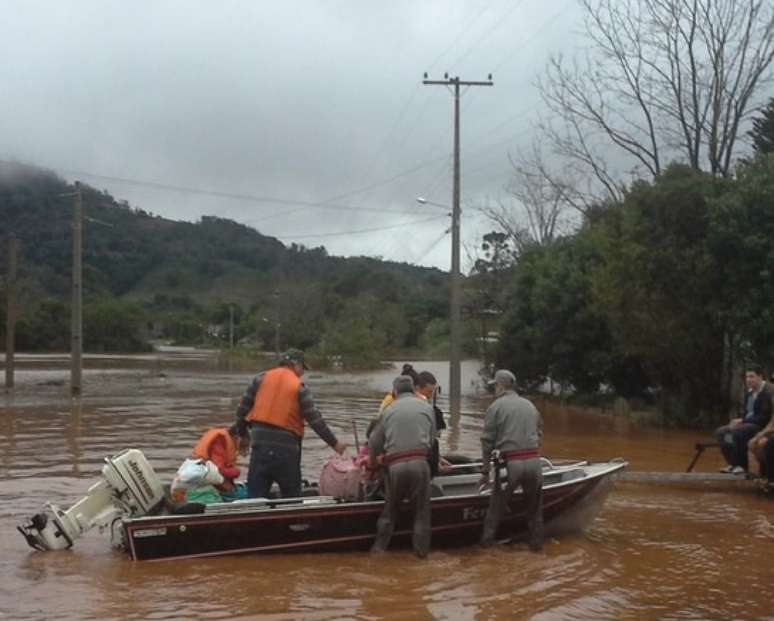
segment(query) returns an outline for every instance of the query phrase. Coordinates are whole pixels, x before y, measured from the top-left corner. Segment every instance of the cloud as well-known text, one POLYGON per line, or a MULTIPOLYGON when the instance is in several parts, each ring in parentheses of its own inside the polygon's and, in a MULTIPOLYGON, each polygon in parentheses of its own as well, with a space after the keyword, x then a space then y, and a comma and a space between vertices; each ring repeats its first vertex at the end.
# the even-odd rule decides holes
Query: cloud
MULTIPOLYGON (((326 235, 318 240, 303 238, 306 245, 324 244, 333 254, 378 254, 391 259, 427 262, 448 269, 448 243, 424 252, 448 225, 444 219, 380 232, 335 236, 331 233, 399 224, 423 218, 428 211, 413 201, 420 194, 447 205, 451 200, 452 99, 444 88, 421 86, 421 74, 429 68, 437 77, 449 69, 468 79, 481 79, 496 68, 494 88, 469 89, 464 95, 462 111, 463 193, 466 203, 501 194, 508 177, 507 151, 527 141, 537 99, 531 83, 550 53, 571 44, 578 17, 573 3, 510 2, 330 2, 93 2, 13 2, 5 4, 0 30, 0 54, 9 61, 0 66, 4 95, 0 101, 0 156, 56 168, 191 187, 312 202, 323 201, 416 168, 412 173, 336 201, 385 212, 311 208, 298 212, 280 204, 249 202, 166 191, 83 176, 83 180, 164 217, 193 220, 207 213, 249 222, 267 234, 326 235), (389 213, 409 210, 417 215, 389 213)), ((463 230, 480 230, 480 222, 463 230)))

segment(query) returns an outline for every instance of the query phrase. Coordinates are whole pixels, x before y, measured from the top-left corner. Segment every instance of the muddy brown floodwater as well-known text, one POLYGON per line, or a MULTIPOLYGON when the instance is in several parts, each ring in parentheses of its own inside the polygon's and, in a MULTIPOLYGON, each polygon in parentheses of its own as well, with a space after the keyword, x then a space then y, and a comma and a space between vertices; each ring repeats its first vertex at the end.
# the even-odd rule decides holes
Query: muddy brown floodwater
MULTIPOLYGON (((162 477, 168 480, 204 428, 212 424, 230 424, 237 401, 251 376, 249 370, 220 367, 208 353, 182 351, 131 357, 87 357, 83 399, 73 403, 68 395, 66 358, 54 356, 21 356, 14 393, 0 397, 0 619, 314 619, 741 619, 774 618, 770 595, 774 577, 774 500, 748 489, 618 482, 599 517, 587 532, 548 541, 544 553, 535 556, 522 548, 435 550, 424 563, 403 549, 374 559, 366 553, 221 557, 179 562, 133 563, 123 553, 111 550, 107 537, 91 531, 70 552, 42 553, 30 551, 14 527, 49 501, 67 505, 80 498, 99 472, 104 457, 128 446, 142 448, 162 477)), ((625 456, 632 470, 684 471, 700 434, 637 428, 623 418, 540 404, 546 421, 545 455, 596 460, 625 456)), ((332 429, 351 442, 353 420, 358 422, 362 433, 396 371, 356 375, 310 374, 307 379, 332 429)), ((442 437, 444 450, 476 455, 486 397, 475 393, 475 363, 463 369, 466 392, 462 415, 442 437)), ((306 434, 303 458, 305 476, 315 478, 330 452, 314 434, 306 434)), ((718 455, 704 455, 698 469, 712 471, 721 465, 718 455)), ((419 363, 443 378, 447 377, 444 363, 419 363)))

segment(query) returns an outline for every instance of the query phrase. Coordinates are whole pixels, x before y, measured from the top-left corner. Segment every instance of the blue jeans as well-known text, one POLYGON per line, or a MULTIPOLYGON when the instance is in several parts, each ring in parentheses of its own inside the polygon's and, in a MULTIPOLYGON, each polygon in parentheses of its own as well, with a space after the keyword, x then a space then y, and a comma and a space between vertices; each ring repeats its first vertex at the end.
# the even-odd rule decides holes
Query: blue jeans
POLYGON ((301 497, 300 440, 288 432, 277 430, 267 430, 263 427, 258 428, 254 426, 251 430, 251 440, 252 448, 247 480, 248 498, 268 498, 272 484, 277 482, 282 498, 292 498, 301 497))
POLYGON ((746 472, 749 466, 748 461, 748 443, 761 429, 758 425, 751 423, 741 423, 732 429, 728 426, 719 427, 715 432, 715 436, 719 443, 724 457, 730 466, 741 466, 746 472))

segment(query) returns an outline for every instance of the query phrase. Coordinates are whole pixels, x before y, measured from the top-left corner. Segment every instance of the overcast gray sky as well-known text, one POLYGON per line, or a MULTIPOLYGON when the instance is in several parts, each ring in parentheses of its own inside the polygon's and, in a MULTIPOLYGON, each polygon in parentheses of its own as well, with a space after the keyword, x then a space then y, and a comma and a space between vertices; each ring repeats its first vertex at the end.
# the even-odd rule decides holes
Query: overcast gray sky
POLYGON ((495 87, 470 88, 464 95, 462 110, 462 163, 463 241, 472 246, 489 228, 471 206, 502 197, 509 177, 508 152, 529 143, 540 103, 533 83, 551 53, 570 52, 578 43, 581 16, 575 0, 364 1, 352 0, 260 2, 247 0, 216 2, 172 1, 67 1, 0 0, 0 90, 0 157, 54 168, 291 202, 243 200, 164 190, 73 173, 63 175, 110 191, 117 198, 172 219, 197 220, 202 214, 229 217, 287 242, 326 246, 330 254, 379 256, 449 269, 450 244, 444 208, 416 204, 417 195, 446 206, 451 203, 452 96, 445 88, 420 85, 423 71, 440 80, 445 72, 475 81, 493 73, 495 87), (351 210, 293 203, 328 201, 351 210))

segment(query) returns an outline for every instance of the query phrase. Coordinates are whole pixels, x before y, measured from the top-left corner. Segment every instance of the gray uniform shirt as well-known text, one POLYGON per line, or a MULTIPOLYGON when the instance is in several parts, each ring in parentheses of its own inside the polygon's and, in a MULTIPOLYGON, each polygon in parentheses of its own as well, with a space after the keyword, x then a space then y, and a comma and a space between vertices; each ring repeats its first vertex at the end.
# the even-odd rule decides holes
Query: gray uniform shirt
POLYGON ((536 449, 540 447, 543 433, 543 424, 542 417, 532 402, 520 396, 511 390, 505 392, 490 405, 486 412, 481 440, 484 464, 488 463, 491 453, 495 449, 502 451, 508 451, 524 449, 536 449))
POLYGON ((427 401, 409 393, 405 393, 400 395, 384 409, 369 439, 369 451, 373 454, 385 453, 389 455, 396 452, 417 449, 425 449, 429 451, 436 437, 434 414, 432 407, 427 401))

